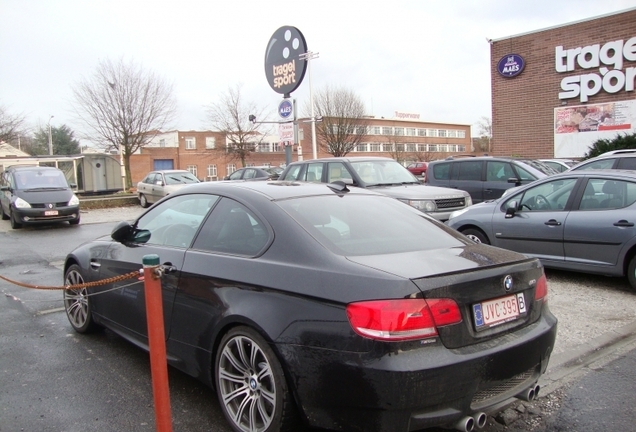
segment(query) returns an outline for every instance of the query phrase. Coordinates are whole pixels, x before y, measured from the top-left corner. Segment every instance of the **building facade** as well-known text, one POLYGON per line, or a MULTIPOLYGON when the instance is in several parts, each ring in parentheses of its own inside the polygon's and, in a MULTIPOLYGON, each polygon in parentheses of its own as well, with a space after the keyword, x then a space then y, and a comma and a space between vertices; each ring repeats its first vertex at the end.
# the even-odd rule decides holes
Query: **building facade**
POLYGON ((581 158, 598 139, 613 139, 620 133, 636 133, 636 99, 634 90, 636 77, 636 8, 529 33, 491 41, 492 137, 492 154, 536 158, 581 158))
MULTIPOLYGON (((412 161, 437 159, 452 154, 471 153, 470 125, 423 122, 413 118, 405 119, 401 118, 397 117, 390 119, 370 117, 365 119, 365 133, 362 140, 347 156, 382 156, 394 158, 405 164, 412 161)), ((224 133, 212 131, 169 131, 157 135, 150 144, 144 147, 130 157, 131 173, 133 186, 150 171, 158 169, 183 169, 189 171, 203 181, 219 181, 241 167, 241 161, 231 157, 225 150, 228 144, 224 133)), ((246 166, 280 166, 285 164, 286 159, 285 148, 277 135, 259 136, 258 143, 246 159, 246 166)), ((292 161, 312 159, 313 149, 311 123, 299 119, 298 143, 293 146, 292 161)), ((317 157, 331 157, 322 149, 320 134, 316 134, 317 157)))

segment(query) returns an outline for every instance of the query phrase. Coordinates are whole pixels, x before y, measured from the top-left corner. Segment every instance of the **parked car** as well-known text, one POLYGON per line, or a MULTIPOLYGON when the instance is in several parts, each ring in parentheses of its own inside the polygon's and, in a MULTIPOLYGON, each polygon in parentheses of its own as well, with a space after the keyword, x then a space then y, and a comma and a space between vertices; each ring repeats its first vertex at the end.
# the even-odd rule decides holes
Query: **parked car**
POLYGON ((280 182, 206 182, 180 189, 145 212, 133 223, 121 222, 110 235, 78 247, 67 256, 64 266, 64 304, 72 328, 83 334, 103 325, 140 347, 148 348, 144 287, 136 278, 76 288, 72 286, 122 275, 139 269, 144 257, 157 254, 168 270, 161 278, 163 295, 168 363, 216 389, 221 408, 234 431, 300 430, 291 426, 297 418, 311 427, 368 431, 406 431, 439 425, 484 426, 486 413, 516 395, 525 399, 537 393, 537 380, 546 369, 555 341, 557 320, 547 308, 547 281, 539 260, 474 242, 426 215, 383 194, 339 184, 280 182))
POLYGON ((412 173, 413 175, 423 177, 425 178, 428 164, 427 162, 416 162, 410 164, 406 167, 408 171, 412 173))
POLYGON ((80 201, 71 188, 76 188, 75 184, 69 185, 62 171, 54 167, 38 166, 13 166, 6 169, 0 177, 0 197, 2 220, 9 220, 13 229, 21 228, 25 224, 37 224, 68 221, 72 225, 80 224, 80 201))
POLYGON ((277 180, 283 169, 279 167, 260 166, 258 167, 248 167, 240 168, 224 178, 224 180, 243 180, 250 181, 259 180, 263 181, 270 180, 277 180))
POLYGON ((539 180, 497 200, 474 205, 469 209, 452 214, 447 224, 461 232, 477 242, 497 246, 539 258, 546 267, 613 276, 627 276, 632 287, 636 289, 636 176, 633 172, 616 170, 581 170, 566 172, 539 180))
POLYGON ((148 173, 137 185, 137 192, 139 200, 141 206, 145 208, 186 185, 200 182, 195 176, 188 171, 184 170, 159 170, 148 173))
POLYGON ((406 203, 435 218, 442 221, 446 220, 452 211, 468 207, 472 204, 469 193, 446 188, 430 187, 424 185, 402 165, 393 159, 380 157, 341 157, 339 158, 326 158, 295 162, 288 165, 278 179, 288 181, 301 181, 330 183, 336 181, 341 181, 349 185, 374 190, 406 203))
POLYGON ((501 197, 505 190, 512 187, 530 183, 536 180, 557 173, 551 170, 544 172, 546 168, 542 168, 534 161, 498 157, 482 156, 459 159, 448 159, 429 162, 426 179, 426 184, 430 185, 457 189, 467 191, 470 195, 474 203, 495 199, 501 197))
POLYGON ((636 149, 624 149, 620 150, 616 150, 607 152, 593 158, 583 161, 570 169, 573 170, 607 169, 636 170, 636 149))
POLYGON ((570 159, 540 159, 540 161, 549 166, 558 172, 562 172, 567 170, 579 163, 578 162, 570 159))

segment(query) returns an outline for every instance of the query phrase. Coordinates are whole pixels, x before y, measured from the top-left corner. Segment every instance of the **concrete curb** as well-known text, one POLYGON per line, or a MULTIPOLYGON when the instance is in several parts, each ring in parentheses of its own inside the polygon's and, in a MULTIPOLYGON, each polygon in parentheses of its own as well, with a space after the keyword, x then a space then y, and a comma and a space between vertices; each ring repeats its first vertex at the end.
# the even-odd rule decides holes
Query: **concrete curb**
POLYGON ((541 387, 540 396, 544 396, 558 389, 569 382, 576 377, 576 373, 591 364, 636 341, 636 321, 622 327, 610 331, 586 343, 582 344, 560 354, 552 356, 546 373, 540 378, 539 383, 541 387))

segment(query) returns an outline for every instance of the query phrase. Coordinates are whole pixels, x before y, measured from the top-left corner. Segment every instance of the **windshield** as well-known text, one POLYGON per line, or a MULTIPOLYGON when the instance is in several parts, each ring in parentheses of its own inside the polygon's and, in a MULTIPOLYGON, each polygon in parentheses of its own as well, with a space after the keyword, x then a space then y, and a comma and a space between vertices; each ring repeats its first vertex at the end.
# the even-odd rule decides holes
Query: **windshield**
POLYGON ((360 178, 367 186, 380 185, 386 185, 410 183, 419 183, 419 181, 401 164, 394 160, 380 160, 378 161, 370 160, 352 162, 351 164, 354 169, 360 178))
POLYGON ((15 176, 16 180, 16 185, 18 189, 29 189, 52 188, 67 188, 69 187, 66 179, 64 175, 61 171, 53 170, 30 170, 28 171, 23 171, 17 172, 15 176))
POLYGON ((199 181, 195 176, 188 172, 186 173, 167 173, 165 176, 167 186, 168 185, 183 184, 194 183, 198 183, 199 181))
POLYGON ((280 201, 279 205, 316 239, 331 250, 342 255, 361 256, 409 252, 461 246, 464 245, 449 230, 447 231, 415 209, 396 200, 388 197, 348 195, 343 197, 336 195, 306 197, 280 201))

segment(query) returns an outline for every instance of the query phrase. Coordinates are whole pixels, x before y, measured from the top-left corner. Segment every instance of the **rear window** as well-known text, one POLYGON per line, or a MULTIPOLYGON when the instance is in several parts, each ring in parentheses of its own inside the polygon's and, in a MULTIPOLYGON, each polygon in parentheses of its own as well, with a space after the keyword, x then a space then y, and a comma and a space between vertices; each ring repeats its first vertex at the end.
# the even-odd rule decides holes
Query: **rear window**
POLYGON ((321 243, 336 253, 354 256, 387 254, 455 247, 464 245, 450 230, 440 226, 413 208, 389 197, 345 196, 330 195, 320 197, 300 198, 278 202, 278 205, 294 218, 302 227, 321 243))

